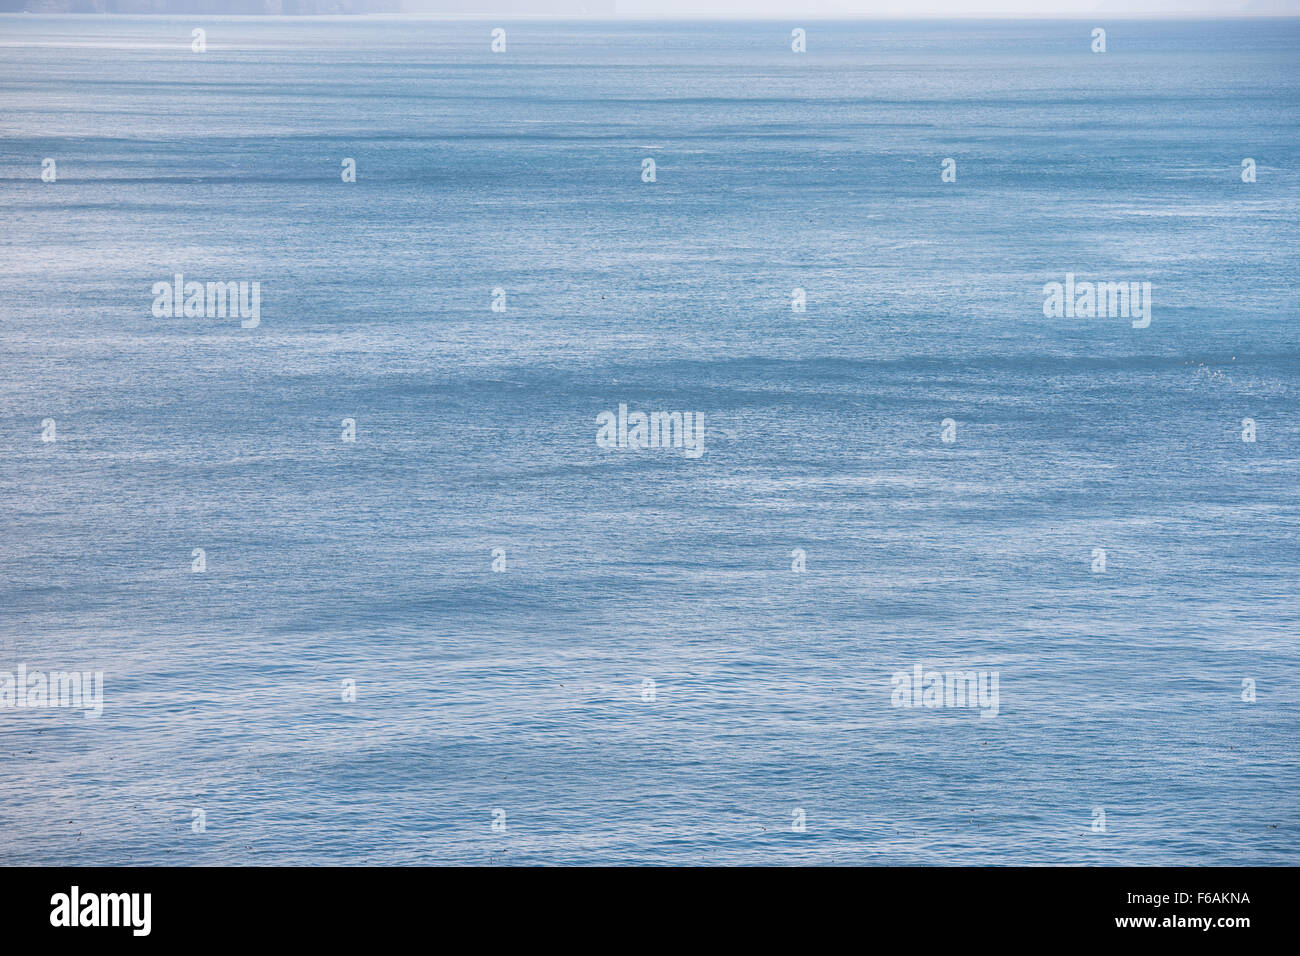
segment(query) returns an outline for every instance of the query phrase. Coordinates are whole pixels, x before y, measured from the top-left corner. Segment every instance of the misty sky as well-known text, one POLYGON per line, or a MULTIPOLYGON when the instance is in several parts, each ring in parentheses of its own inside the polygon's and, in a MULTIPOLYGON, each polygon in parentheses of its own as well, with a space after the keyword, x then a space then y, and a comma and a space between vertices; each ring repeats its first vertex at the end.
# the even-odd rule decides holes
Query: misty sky
POLYGON ((801 0, 617 0, 507 0, 407 0, 403 5, 412 10, 501 12, 570 15, 584 7, 591 11, 647 18, 710 17, 733 18, 879 17, 884 18, 951 17, 1021 17, 1025 18, 1068 17, 1086 19, 1097 17, 1133 17, 1300 16, 1300 0, 801 0))

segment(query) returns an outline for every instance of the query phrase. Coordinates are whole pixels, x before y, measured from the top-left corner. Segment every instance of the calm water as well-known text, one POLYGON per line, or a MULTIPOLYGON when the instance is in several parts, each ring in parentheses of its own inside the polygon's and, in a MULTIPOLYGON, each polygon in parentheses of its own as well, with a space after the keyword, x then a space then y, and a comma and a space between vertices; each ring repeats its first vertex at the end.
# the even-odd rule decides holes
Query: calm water
POLYGON ((790 24, 507 23, 507 53, 489 51, 491 22, 0 17, 0 669, 103 670, 104 713, 0 708, 0 863, 1300 863, 1300 455, 1299 23, 1109 23, 1109 53, 1089 53, 1090 23, 808 24, 808 53, 790 52, 790 24), (237 318, 154 318, 152 286, 179 271, 191 279, 260 281, 261 326, 243 330, 237 318), (706 454, 598 448, 595 417, 618 407, 700 412, 706 454), (1000 713, 892 706, 892 674, 915 667, 999 672, 1000 713), (1065 276, 1153 283, 1153 320, 1043 317, 1043 285, 1065 276), (207 28, 207 52, 190 51, 192 27, 207 28), (57 160, 57 182, 41 182, 42 158, 57 160))

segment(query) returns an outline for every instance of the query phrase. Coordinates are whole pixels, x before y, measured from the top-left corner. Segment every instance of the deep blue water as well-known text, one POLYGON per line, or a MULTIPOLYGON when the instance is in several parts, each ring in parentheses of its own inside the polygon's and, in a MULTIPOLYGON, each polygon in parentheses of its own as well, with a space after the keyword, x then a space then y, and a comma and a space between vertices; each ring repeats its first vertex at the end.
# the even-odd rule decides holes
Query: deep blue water
POLYGON ((1300 22, 1108 23, 1108 53, 1089 52, 1091 23, 808 24, 808 53, 790 52, 790 24, 507 22, 507 52, 489 51, 491 22, 0 16, 0 668, 103 670, 104 713, 0 708, 0 863, 410 863, 1297 864, 1300 824, 1299 226, 1300 22), (598 448, 595 416, 619 406, 702 414, 706 453, 598 448), (1000 712, 893 707, 891 675, 915 666, 999 673, 1000 712), (151 287, 179 271, 192 280, 261 282, 261 321, 153 316, 151 287), (1152 282, 1153 319, 1044 317, 1043 286, 1065 277, 1152 282), (190 51, 192 27, 207 28, 207 52, 190 51), (42 158, 57 160, 57 182, 41 182, 42 158))

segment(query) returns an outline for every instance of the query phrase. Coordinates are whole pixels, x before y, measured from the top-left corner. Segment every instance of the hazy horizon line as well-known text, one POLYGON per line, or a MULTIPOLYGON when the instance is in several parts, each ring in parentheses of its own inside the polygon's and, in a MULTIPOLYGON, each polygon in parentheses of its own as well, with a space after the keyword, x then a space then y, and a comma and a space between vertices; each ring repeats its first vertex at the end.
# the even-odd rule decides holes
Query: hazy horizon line
POLYGON ((109 11, 92 12, 11 10, 0 12, 0 17, 127 17, 146 19, 191 19, 197 17, 216 19, 280 19, 303 20, 366 19, 370 18, 463 21, 509 20, 518 21, 563 20, 585 21, 670 22, 880 22, 955 21, 1074 22, 1089 23, 1105 21, 1146 22, 1211 22, 1229 20, 1298 20, 1300 14, 1256 13, 1230 13, 1190 16, 1148 13, 1138 15, 1102 13, 1087 17, 1076 14, 1064 15, 963 15, 959 14, 892 16, 817 15, 811 14, 784 16, 770 15, 736 16, 721 14, 694 15, 682 14, 654 17, 632 14, 558 14, 518 13, 506 11, 467 14, 406 11, 320 14, 246 13, 144 13, 109 11))

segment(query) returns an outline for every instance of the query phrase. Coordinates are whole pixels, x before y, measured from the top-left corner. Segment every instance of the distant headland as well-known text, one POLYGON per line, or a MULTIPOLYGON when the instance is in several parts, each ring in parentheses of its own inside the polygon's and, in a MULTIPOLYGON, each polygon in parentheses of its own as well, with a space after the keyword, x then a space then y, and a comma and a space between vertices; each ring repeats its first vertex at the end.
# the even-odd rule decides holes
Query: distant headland
MULTIPOLYGON (((506 15, 528 16, 538 12, 537 0, 494 0, 486 5, 480 0, 0 0, 0 13, 42 13, 193 15, 351 15, 389 13, 414 13, 493 16, 506 15)), ((599 16, 613 14, 616 0, 553 0, 544 6, 548 15, 599 16)))

